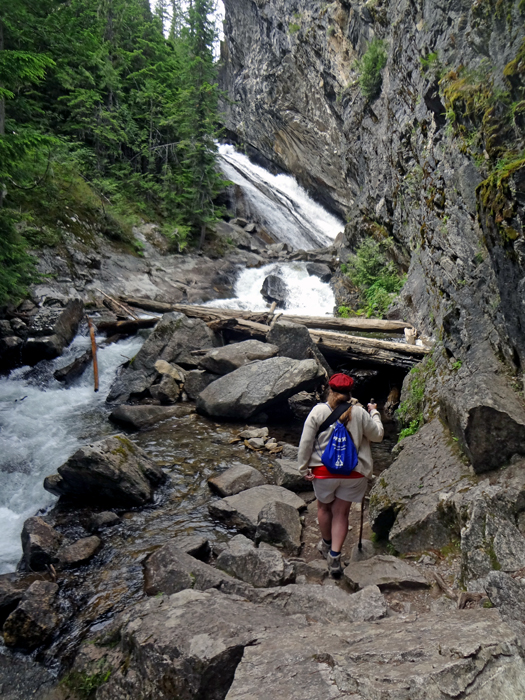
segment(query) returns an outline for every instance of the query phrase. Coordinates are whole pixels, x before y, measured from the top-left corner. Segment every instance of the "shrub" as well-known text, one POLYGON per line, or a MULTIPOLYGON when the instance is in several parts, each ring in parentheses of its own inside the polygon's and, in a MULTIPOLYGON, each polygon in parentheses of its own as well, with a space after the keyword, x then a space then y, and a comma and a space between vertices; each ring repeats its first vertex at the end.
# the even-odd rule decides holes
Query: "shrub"
POLYGON ((358 63, 358 68, 360 72, 359 82, 363 95, 369 99, 372 99, 378 96, 381 89, 382 81, 382 71, 387 61, 387 54, 382 40, 375 38, 369 44, 366 51, 358 63))

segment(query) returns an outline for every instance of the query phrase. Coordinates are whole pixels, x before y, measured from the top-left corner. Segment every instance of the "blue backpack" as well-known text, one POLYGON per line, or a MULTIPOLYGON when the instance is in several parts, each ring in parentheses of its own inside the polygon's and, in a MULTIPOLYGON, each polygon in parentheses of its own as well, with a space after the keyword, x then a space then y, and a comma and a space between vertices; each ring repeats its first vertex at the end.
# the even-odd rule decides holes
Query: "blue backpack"
POLYGON ((358 454, 352 438, 344 425, 339 421, 337 421, 331 436, 329 442, 322 455, 322 464, 332 473, 336 476, 347 476, 355 469, 358 463, 358 454))

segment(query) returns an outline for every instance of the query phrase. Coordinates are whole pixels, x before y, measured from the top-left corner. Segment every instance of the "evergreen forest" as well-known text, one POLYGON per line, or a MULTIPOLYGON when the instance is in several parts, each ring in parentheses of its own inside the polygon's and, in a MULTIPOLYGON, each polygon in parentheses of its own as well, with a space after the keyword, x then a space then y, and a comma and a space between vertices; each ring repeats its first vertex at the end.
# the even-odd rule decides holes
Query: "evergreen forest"
MULTIPOLYGON (((218 130, 216 65, 212 53, 216 35, 213 0, 159 0, 152 11, 149 0, 10 0, 0 12, 0 305, 20 297, 35 276, 34 251, 44 245, 59 245, 63 230, 91 220, 105 236, 141 251, 131 232, 132 224, 140 219, 158 221, 175 250, 182 250, 189 242, 201 243, 208 223, 218 217, 214 201, 224 183, 215 166, 215 140, 218 130)), ((86 236, 85 228, 74 233, 86 236)))

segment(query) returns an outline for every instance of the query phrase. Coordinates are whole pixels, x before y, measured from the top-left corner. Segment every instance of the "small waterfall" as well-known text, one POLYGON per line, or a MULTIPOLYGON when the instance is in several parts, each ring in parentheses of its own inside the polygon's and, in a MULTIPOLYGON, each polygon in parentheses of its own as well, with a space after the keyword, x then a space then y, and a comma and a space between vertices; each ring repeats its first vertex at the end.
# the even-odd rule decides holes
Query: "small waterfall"
POLYGON ((321 248, 330 245, 337 235, 344 227, 344 223, 311 199, 304 189, 299 185, 294 178, 283 174, 273 175, 261 167, 251 163, 247 156, 237 152, 232 145, 220 145, 219 150, 219 164, 224 176, 241 187, 249 210, 248 215, 278 241, 287 243, 295 249, 307 249, 321 248))
POLYGON ((24 520, 55 501, 55 497, 43 489, 43 479, 57 470, 79 446, 116 430, 108 421, 105 400, 118 366, 136 354, 144 341, 140 338, 131 338, 98 350, 100 392, 93 392, 93 371, 89 368, 76 384, 67 389, 52 377, 55 369, 66 365, 88 348, 90 340, 87 336, 78 335, 66 353, 53 362, 41 362, 36 368, 21 367, 0 380, 0 530, 2 534, 0 541, 0 574, 13 570, 21 555, 20 535, 24 520))
POLYGON ((272 263, 259 268, 243 269, 240 273, 235 285, 235 298, 210 301, 206 305, 215 308, 222 308, 259 311, 267 311, 271 306, 262 298, 261 289, 265 278, 269 275, 279 276, 287 285, 289 293, 284 314, 290 314, 314 316, 332 315, 335 303, 335 297, 330 285, 321 281, 318 277, 309 275, 304 262, 292 262, 290 263, 272 263))

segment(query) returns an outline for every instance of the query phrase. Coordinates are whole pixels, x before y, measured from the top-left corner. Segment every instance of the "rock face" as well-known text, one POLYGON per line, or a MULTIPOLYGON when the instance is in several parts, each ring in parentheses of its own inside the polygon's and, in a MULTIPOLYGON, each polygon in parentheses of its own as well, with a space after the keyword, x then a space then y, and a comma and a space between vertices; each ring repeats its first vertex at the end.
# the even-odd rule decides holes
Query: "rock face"
POLYGON ((181 413, 188 412, 187 406, 155 406, 145 405, 135 406, 119 405, 110 413, 110 418, 113 422, 126 427, 129 430, 138 430, 150 427, 161 421, 175 416, 180 417, 181 413))
POLYGON ((200 359, 199 366, 203 369, 211 373, 219 375, 227 374, 252 361, 269 359, 277 354, 279 350, 277 346, 259 341, 255 340, 247 340, 242 342, 230 344, 210 351, 200 359))
POLYGON ((117 435, 86 446, 80 449, 63 465, 58 470, 58 475, 46 478, 43 487, 55 495, 67 496, 86 503, 105 504, 124 507, 143 505, 152 500, 154 488, 165 480, 162 470, 154 465, 145 452, 136 446, 127 438, 121 435, 117 435))
POLYGON ((251 540, 242 535, 238 535, 230 540, 227 548, 219 556, 217 560, 217 567, 231 575, 255 587, 264 588, 282 585, 292 579, 293 567, 285 561, 280 553, 274 549, 256 548, 251 540))
POLYGON ((50 564, 56 564, 58 560, 57 555, 58 551, 64 537, 40 517, 33 517, 26 520, 21 534, 22 546, 24 554, 23 560, 26 567, 31 571, 45 571, 50 564))
POLYGON ((523 32, 523 9, 518 0, 509 0, 507 25, 496 12, 486 12, 476 3, 453 9, 432 0, 424 0, 418 12, 409 12, 403 0, 371 6, 367 3, 338 2, 327 5, 306 2, 227 0, 221 83, 229 98, 224 103, 225 125, 254 155, 292 174, 323 203, 349 217, 344 235, 332 248, 344 264, 363 240, 393 237, 392 259, 409 275, 392 314, 412 321, 421 333, 442 340, 445 352, 434 354, 435 373, 425 388, 478 473, 496 468, 516 453, 525 454, 525 410, 509 377, 521 378, 525 364, 525 307, 521 302, 525 269, 522 183, 524 165, 517 161, 505 174, 505 184, 492 180, 502 153, 522 152, 522 135, 512 131, 506 118, 496 118, 489 105, 498 100, 493 89, 486 105, 474 118, 469 99, 463 100, 457 89, 475 92, 484 81, 473 76, 479 64, 479 47, 483 45, 494 85, 504 85, 505 99, 517 99, 523 87, 523 74, 519 70, 523 32), (359 85, 362 74, 357 66, 374 38, 384 41, 386 64, 378 76, 378 92, 367 96, 359 85), (466 132, 485 141, 498 132, 498 146, 484 151, 471 143, 466 132), (406 85, 412 92, 406 100, 406 85))
POLYGON ((332 373, 324 357, 313 341, 306 326, 305 326, 281 319, 277 321, 267 335, 268 342, 276 345, 281 356, 287 357, 298 360, 304 360, 310 358, 316 358, 330 376, 332 373))
POLYGON ((502 616, 506 619, 515 620, 525 624, 525 586, 522 581, 514 579, 504 572, 498 571, 492 571, 487 578, 485 589, 489 597, 492 604, 497 607, 502 616))
POLYGON ((70 343, 76 334, 80 322, 84 314, 83 302, 79 299, 73 299, 68 302, 64 309, 43 308, 32 317, 28 332, 29 336, 24 344, 22 352, 22 361, 26 364, 33 365, 43 359, 51 360, 59 356, 70 343))
POLYGON ((203 390, 197 400, 197 411, 211 417, 247 419, 286 399, 299 391, 315 389, 325 376, 316 360, 297 361, 284 357, 276 357, 267 360, 250 363, 215 381, 203 390))
POLYGON ((304 501, 294 493, 278 486, 264 485, 244 491, 236 495, 219 500, 210 502, 208 508, 211 515, 233 526, 250 535, 254 535, 257 527, 259 514, 264 507, 270 503, 278 501, 286 503, 298 510, 303 509, 306 505, 304 501))
POLYGON ((220 345, 219 339, 201 319, 191 319, 179 313, 166 313, 161 319, 148 339, 139 351, 131 364, 123 369, 120 375, 112 386, 107 399, 109 403, 118 402, 123 403, 134 397, 140 398, 147 395, 154 382, 165 373, 157 364, 159 360, 170 365, 181 365, 186 369, 196 368, 198 364, 198 358, 190 353, 195 350, 210 349, 220 345))
POLYGON ((371 585, 378 586, 380 590, 389 589, 426 588, 430 585, 424 575, 414 566, 393 556, 387 555, 378 555, 363 561, 353 561, 344 571, 344 578, 359 588, 364 588, 371 585))
POLYGON ((58 584, 44 581, 35 581, 27 590, 17 608, 10 614, 5 622, 2 630, 6 646, 23 649, 29 651, 44 643, 49 638, 60 622, 60 618, 55 605, 55 599, 58 592, 58 584))
POLYGON ((208 483, 213 490, 223 497, 233 495, 245 490, 266 484, 266 480, 260 472, 249 465, 239 464, 235 464, 220 474, 209 479, 208 483))
POLYGON ((297 555, 301 548, 301 537, 302 527, 299 514, 295 507, 287 503, 276 501, 270 503, 263 507, 259 513, 258 518, 257 528, 255 536, 256 541, 262 541, 280 547, 289 554, 297 555))
POLYGON ((447 544, 458 529, 455 518, 448 518, 446 506, 443 501, 443 494, 451 494, 460 485, 469 485, 469 472, 459 455, 451 446, 453 442, 449 433, 437 419, 422 427, 419 432, 403 441, 404 446, 398 458, 376 481, 370 496, 370 520, 374 531, 381 535, 389 533, 389 539, 399 552, 419 551, 430 547, 439 549, 447 544))
POLYGON ((288 295, 289 294, 287 285, 281 278, 275 275, 269 275, 264 281, 261 290, 261 294, 268 303, 276 302, 278 308, 285 308, 288 295))

